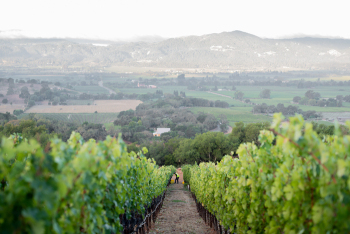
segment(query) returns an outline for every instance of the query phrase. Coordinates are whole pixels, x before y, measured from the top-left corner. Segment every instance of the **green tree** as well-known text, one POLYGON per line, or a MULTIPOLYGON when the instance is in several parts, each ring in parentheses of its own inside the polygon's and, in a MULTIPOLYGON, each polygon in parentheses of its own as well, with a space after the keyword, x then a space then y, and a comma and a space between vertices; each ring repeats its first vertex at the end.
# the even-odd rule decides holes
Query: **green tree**
POLYGON ((240 91, 236 91, 234 95, 235 99, 242 100, 243 100, 244 94, 244 93, 240 91))
POLYGON ((262 98, 269 99, 270 98, 271 90, 267 89, 265 89, 258 95, 262 98))
POLYGON ((20 92, 19 97, 24 99, 29 98, 30 94, 27 86, 23 86, 21 89, 21 94, 20 92))
POLYGON ((17 116, 23 113, 24 111, 20 109, 16 109, 18 110, 14 110, 13 113, 13 114, 17 116))
POLYGON ((35 105, 35 101, 34 100, 30 100, 28 103, 27 107, 29 108, 35 105))
POLYGON ((13 95, 14 93, 14 91, 12 87, 9 87, 7 91, 7 94, 5 95, 13 95))
POLYGON ((293 98, 293 102, 298 103, 300 103, 298 102, 302 99, 301 98, 300 96, 296 96, 293 98))

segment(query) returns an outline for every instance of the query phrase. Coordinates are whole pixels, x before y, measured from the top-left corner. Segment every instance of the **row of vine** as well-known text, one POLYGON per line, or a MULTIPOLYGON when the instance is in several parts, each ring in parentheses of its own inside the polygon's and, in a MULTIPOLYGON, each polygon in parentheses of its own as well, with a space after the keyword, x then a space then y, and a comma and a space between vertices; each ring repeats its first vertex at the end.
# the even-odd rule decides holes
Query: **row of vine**
MULTIPOLYGON (((125 144, 122 140, 109 137, 104 141, 96 142, 92 140, 85 143, 78 133, 73 133, 67 143, 55 138, 51 141, 50 150, 45 150, 34 140, 26 141, 16 134, 10 139, 2 139, 0 151, 0 233, 33 233, 37 234, 52 233, 124 233, 125 226, 136 221, 136 217, 141 220, 151 207, 162 197, 170 179, 175 170, 174 166, 164 167, 158 167, 153 160, 148 159, 141 153, 128 153, 125 144)), ((148 150, 143 148, 144 154, 148 150)))
POLYGON ((237 233, 350 233, 350 157, 350 136, 343 136, 336 131, 336 135, 321 138, 313 131, 312 124, 304 122, 301 116, 291 117, 289 121, 282 123, 283 115, 276 114, 273 122, 271 131, 262 131, 259 137, 260 148, 253 143, 241 144, 237 152, 239 159, 226 156, 216 165, 212 163, 202 163, 198 165, 184 167, 184 177, 187 181, 198 202, 215 217, 226 230, 237 233))

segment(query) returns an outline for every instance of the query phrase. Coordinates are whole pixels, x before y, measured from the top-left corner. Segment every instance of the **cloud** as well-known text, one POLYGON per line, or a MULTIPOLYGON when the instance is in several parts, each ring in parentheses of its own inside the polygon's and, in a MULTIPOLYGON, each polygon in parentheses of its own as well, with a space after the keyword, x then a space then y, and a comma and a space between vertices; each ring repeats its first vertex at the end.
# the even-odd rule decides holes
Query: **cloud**
POLYGON ((0 38, 10 38, 12 39, 17 38, 22 38, 27 37, 23 34, 23 30, 17 29, 11 29, 7 30, 1 30, 0 33, 0 38))
POLYGON ((96 41, 100 41, 121 42, 141 42, 154 43, 162 41, 168 39, 157 35, 136 35, 131 37, 117 38, 104 38, 84 36, 71 37, 63 36, 59 36, 39 35, 38 33, 30 31, 26 31, 18 29, 10 29, 8 30, 0 30, 0 38, 5 39, 19 39, 24 38, 39 39, 37 38, 44 39, 66 39, 74 41, 80 43, 84 43, 84 40, 91 41, 91 40, 96 41))

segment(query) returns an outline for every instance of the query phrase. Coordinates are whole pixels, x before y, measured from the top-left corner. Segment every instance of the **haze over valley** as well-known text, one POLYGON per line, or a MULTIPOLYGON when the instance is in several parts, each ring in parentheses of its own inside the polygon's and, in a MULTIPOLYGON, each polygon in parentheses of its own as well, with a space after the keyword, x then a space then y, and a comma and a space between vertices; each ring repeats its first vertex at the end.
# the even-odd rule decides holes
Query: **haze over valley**
POLYGON ((335 39, 306 37, 289 39, 272 39, 260 38, 251 34, 240 31, 233 31, 199 36, 190 36, 166 39, 154 42, 118 42, 98 40, 46 39, 21 38, 17 39, 0 39, 0 69, 5 70, 12 67, 37 68, 52 68, 58 71, 79 68, 85 71, 94 71, 114 67, 123 67, 130 71, 134 68, 144 67, 150 70, 164 71, 178 68, 200 73, 205 72, 264 71, 327 70, 350 71, 350 39, 335 39))

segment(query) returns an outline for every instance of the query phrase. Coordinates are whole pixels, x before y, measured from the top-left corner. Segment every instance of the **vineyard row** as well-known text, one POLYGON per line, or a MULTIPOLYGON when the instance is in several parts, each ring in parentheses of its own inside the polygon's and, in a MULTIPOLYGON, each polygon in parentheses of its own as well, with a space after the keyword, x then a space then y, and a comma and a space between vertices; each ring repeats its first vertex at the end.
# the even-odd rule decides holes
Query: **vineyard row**
MULTIPOLYGON (((148 227, 152 218, 154 220, 161 206, 166 188, 175 170, 174 166, 158 167, 153 160, 148 159, 141 153, 128 153, 125 144, 122 140, 109 137, 105 140, 97 143, 93 139, 85 143, 78 133, 73 133, 67 143, 55 138, 51 142, 50 149, 44 149, 35 141, 28 141, 17 135, 13 135, 11 139, 3 139, 0 148, 0 233, 33 233, 37 234, 56 233, 142 233, 144 226, 148 227)), ((144 148, 144 153, 148 150, 144 148)))
POLYGON ((312 124, 304 122, 301 116, 291 117, 288 123, 282 123, 283 116, 275 115, 271 131, 262 131, 259 137, 260 147, 253 143, 242 144, 237 151, 239 158, 226 156, 216 165, 210 162, 191 166, 183 166, 184 180, 190 184, 190 188, 197 202, 197 207, 205 216, 217 221, 227 233, 350 233, 350 156, 350 136, 342 136, 340 132, 336 130, 336 135, 321 138, 313 131, 312 124))

